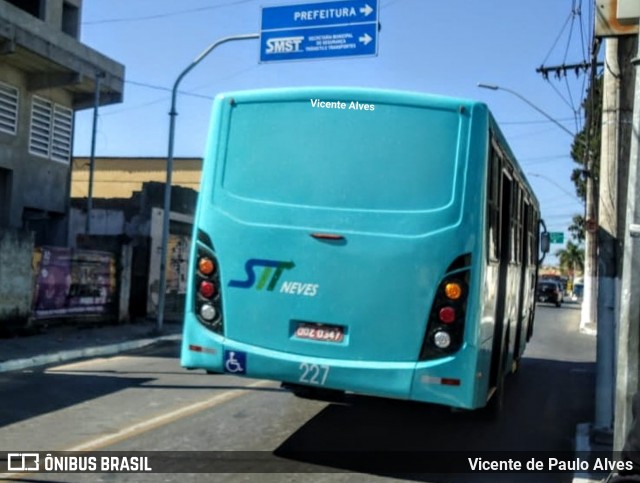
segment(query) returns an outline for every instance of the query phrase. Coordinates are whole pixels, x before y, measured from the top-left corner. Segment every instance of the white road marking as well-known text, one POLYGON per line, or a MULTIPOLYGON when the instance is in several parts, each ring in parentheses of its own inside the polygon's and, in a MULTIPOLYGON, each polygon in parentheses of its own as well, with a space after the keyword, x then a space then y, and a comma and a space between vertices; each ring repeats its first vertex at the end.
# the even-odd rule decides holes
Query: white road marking
POLYGON ((165 425, 180 419, 229 401, 247 393, 246 389, 268 386, 274 383, 271 381, 261 380, 240 388, 225 392, 204 400, 149 419, 120 430, 115 433, 103 436, 72 447, 64 451, 94 451, 111 445, 148 431, 165 425))

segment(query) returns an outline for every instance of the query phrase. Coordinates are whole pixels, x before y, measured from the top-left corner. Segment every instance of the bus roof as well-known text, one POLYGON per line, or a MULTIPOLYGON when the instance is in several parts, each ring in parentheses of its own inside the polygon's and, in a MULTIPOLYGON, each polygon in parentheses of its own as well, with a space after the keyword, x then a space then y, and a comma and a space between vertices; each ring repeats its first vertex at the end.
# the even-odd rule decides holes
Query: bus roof
POLYGON ((427 103, 431 105, 436 105, 440 104, 444 106, 461 105, 466 107, 477 106, 482 106, 486 108, 486 103, 469 99, 445 96, 414 91, 407 91, 388 89, 356 87, 340 87, 308 86, 304 87, 272 88, 236 91, 232 91, 218 94, 215 99, 233 98, 238 101, 243 102, 273 101, 305 98, 309 96, 322 96, 326 98, 333 96, 338 100, 351 100, 351 96, 359 96, 366 95, 374 97, 380 102, 405 103, 427 103))

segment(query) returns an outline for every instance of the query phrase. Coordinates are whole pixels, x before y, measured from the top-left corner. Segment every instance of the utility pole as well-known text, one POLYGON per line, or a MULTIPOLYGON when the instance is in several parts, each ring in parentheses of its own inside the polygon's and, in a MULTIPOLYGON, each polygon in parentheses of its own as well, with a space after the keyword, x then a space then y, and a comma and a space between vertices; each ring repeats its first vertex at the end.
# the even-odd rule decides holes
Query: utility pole
MULTIPOLYGON (((581 315, 580 328, 584 329, 588 324, 595 323, 597 319, 597 305, 596 301, 598 291, 597 278, 597 244, 598 240, 597 233, 596 208, 597 190, 594 184, 592 171, 594 163, 593 155, 590 144, 594 129, 592 123, 587 126, 584 157, 585 187, 585 212, 584 216, 585 226, 584 288, 581 315)), ((550 73, 554 73, 555 77, 559 79, 567 75, 567 71, 574 71, 577 76, 582 72, 590 71, 590 82, 592 97, 596 77, 595 72, 597 67, 604 64, 597 62, 598 39, 593 44, 590 62, 585 61, 578 63, 553 66, 542 66, 536 69, 547 81, 550 73)))
POLYGON ((89 178, 87 204, 87 209, 85 227, 85 234, 90 234, 91 230, 91 222, 93 202, 93 187, 94 181, 95 159, 96 139, 98 115, 98 111, 100 102, 100 97, 101 81, 105 76, 105 72, 96 72, 95 78, 94 101, 93 120, 92 129, 91 146, 89 172, 89 178))
MULTIPOLYGON (((565 64, 554 66, 541 66, 535 70, 542 75, 545 80, 548 80, 549 74, 554 72, 554 76, 559 79, 567 75, 567 71, 573 71, 576 75, 579 75, 581 71, 588 72, 592 65, 590 62, 583 61, 585 62, 570 64, 565 64)), ((597 62, 595 67, 602 67, 604 64, 601 62, 597 62)))
POLYGON ((618 158, 620 83, 620 70, 618 64, 618 38, 612 37, 605 40, 606 50, 602 102, 599 199, 598 218, 598 249, 597 346, 595 417, 592 434, 593 439, 603 444, 612 444, 613 428, 615 329, 617 299, 617 214, 618 158))
POLYGON ((594 100, 597 87, 597 78, 596 74, 597 64, 597 57, 601 39, 595 38, 592 45, 591 54, 591 67, 589 85, 591 104, 588 108, 590 112, 588 118, 589 124, 586 129, 585 154, 586 191, 585 196, 585 252, 584 275, 584 296, 581 311, 581 329, 590 323, 597 323, 597 296, 598 292, 597 277, 597 244, 598 240, 597 233, 598 229, 596 203, 598 190, 594 182, 594 171, 595 161, 591 146, 591 142, 595 133, 595 122, 594 118, 595 106, 594 100))

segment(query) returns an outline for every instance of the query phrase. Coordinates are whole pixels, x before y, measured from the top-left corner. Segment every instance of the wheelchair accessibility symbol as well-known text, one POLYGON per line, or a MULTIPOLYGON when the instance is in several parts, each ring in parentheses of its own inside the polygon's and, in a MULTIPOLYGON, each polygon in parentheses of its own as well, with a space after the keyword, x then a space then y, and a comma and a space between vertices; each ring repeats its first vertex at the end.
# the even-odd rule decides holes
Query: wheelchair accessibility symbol
POLYGON ((224 371, 228 373, 237 374, 246 374, 246 353, 237 351, 230 351, 224 350, 224 371))

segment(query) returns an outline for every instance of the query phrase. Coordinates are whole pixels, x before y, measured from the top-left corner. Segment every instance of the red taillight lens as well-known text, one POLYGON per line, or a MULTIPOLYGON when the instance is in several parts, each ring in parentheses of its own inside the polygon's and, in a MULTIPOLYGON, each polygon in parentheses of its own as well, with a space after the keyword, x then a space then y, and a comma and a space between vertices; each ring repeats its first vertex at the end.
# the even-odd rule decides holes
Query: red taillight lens
POLYGON ((455 311, 456 310, 451 307, 443 307, 439 312, 439 317, 440 321, 447 324, 452 323, 455 321, 456 315, 455 311))
POLYGON ((198 270, 203 274, 208 276, 212 274, 215 270, 215 265, 212 259, 211 259, 207 257, 203 257, 199 259, 198 264, 198 270))
POLYGON ((200 294, 206 298, 211 298, 216 293, 216 289, 215 285, 211 282, 207 281, 202 281, 199 290, 200 294))

